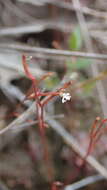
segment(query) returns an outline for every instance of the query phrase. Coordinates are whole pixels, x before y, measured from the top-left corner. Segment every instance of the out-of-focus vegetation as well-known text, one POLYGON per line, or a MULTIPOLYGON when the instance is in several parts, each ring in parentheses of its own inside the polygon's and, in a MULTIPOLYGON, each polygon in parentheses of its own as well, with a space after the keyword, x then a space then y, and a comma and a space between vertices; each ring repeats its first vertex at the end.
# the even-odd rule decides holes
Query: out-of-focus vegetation
MULTIPOLYGON (((107 25, 106 21, 107 15, 107 4, 106 0, 88 0, 84 1, 82 0, 76 1, 81 4, 81 8, 75 9, 74 1, 70 0, 39 0, 1 0, 0 3, 0 119, 0 190, 12 189, 17 190, 21 189, 25 190, 29 189, 33 190, 37 189, 42 190, 58 190, 62 189, 66 190, 67 185, 72 184, 95 174, 102 174, 105 167, 104 175, 106 176, 107 160, 106 156, 107 152, 106 124, 106 120, 107 103, 106 99, 107 93, 106 86, 107 68, 105 59, 92 59, 85 56, 87 52, 85 34, 82 33, 82 25, 77 17, 78 13, 82 15, 88 30, 88 36, 92 43, 92 50, 87 53, 92 53, 97 56, 97 54, 106 54, 107 50, 107 42, 106 35, 107 25), (92 146, 88 153, 101 165, 101 171, 91 162, 89 166, 88 161, 83 162, 81 150, 82 148, 86 153, 89 149, 90 139, 90 130, 94 128, 95 142, 92 140, 92 146), (31 78, 27 76, 22 65, 22 55, 25 55, 30 72, 37 80, 37 94, 35 95, 35 90, 32 84, 31 78), (61 89, 60 93, 56 95, 54 94, 52 100, 47 102, 44 107, 44 116, 45 122, 43 123, 42 110, 35 110, 38 100, 40 108, 45 98, 46 93, 57 92, 57 89, 61 89), (66 50, 70 52, 77 52, 77 55, 66 57, 59 55, 52 54, 51 49, 57 50, 66 50), (62 104, 63 93, 70 93, 72 99, 62 104), (44 131, 46 139, 43 142, 43 134, 41 135, 39 127, 40 123, 44 125, 45 131, 44 131), (74 139, 78 146, 77 150, 73 144, 74 140, 71 144, 66 141, 69 139, 66 134, 71 135, 71 140, 74 139), (85 55, 82 58, 78 56, 80 51, 85 55), (50 72, 54 75, 46 74, 50 72), (71 85, 67 85, 71 80, 71 85), (40 52, 44 49, 44 53, 40 52), (93 69, 92 65, 96 65, 93 69), (35 50, 31 48, 38 48, 35 50), (39 118, 39 111, 41 116, 39 118)), ((107 180, 101 181, 98 178, 97 182, 91 185, 87 185, 80 189, 98 190, 107 188, 107 180)))

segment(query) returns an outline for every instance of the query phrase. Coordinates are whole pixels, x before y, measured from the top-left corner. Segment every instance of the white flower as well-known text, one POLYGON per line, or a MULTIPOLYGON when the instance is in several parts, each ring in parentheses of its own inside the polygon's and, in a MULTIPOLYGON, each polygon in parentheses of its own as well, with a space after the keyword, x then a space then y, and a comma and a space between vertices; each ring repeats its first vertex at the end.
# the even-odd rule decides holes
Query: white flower
POLYGON ((70 93, 61 93, 60 95, 62 98, 62 103, 66 103, 65 102, 71 99, 71 97, 70 93))

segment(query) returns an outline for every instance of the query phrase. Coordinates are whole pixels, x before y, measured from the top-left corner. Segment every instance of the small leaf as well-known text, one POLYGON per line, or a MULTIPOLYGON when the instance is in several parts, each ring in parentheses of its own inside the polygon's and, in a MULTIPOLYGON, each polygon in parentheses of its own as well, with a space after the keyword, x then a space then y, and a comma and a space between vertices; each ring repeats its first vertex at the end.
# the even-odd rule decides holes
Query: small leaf
POLYGON ((79 50, 81 48, 82 44, 82 39, 81 32, 79 27, 76 27, 74 31, 71 35, 68 43, 69 43, 69 48, 72 50, 79 50))
POLYGON ((91 64, 93 62, 91 60, 87 59, 86 59, 81 58, 77 59, 75 63, 70 62, 72 61, 67 61, 66 63, 68 67, 68 71, 69 69, 70 71, 74 69, 81 69, 85 68, 91 64))
POLYGON ((79 59, 78 58, 76 62, 76 66, 79 70, 80 69, 84 68, 88 66, 93 62, 89 59, 86 59, 80 58, 79 59))

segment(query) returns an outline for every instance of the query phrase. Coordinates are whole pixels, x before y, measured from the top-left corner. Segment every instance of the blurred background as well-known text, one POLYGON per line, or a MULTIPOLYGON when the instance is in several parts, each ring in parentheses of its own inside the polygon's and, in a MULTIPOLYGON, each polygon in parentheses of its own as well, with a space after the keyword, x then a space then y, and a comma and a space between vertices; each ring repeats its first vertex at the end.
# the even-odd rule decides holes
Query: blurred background
MULTIPOLYGON (((107 54, 107 0, 0 0, 0 131, 0 190, 8 190, 12 189, 17 190, 21 189, 25 190, 29 189, 34 190, 46 190, 44 189, 57 190, 62 189, 67 190, 68 185, 94 175, 98 177, 93 180, 93 184, 89 185, 89 181, 85 187, 85 182, 82 183, 81 189, 90 190, 94 190, 107 189, 107 183, 102 176, 102 170, 97 172, 97 167, 92 163, 86 161, 85 166, 81 168, 82 158, 84 154, 80 152, 83 150, 87 151, 90 139, 89 134, 91 128, 97 116, 102 120, 107 118, 107 90, 106 86, 107 82, 107 54), (22 64, 22 54, 26 55, 29 67, 32 74, 39 79, 48 72, 53 72, 52 76, 41 82, 39 87, 41 91, 48 92, 54 91, 68 81, 72 80, 72 85, 66 90, 71 96, 71 100, 63 104, 60 97, 55 97, 49 102, 45 108, 45 119, 48 126, 46 130, 46 138, 48 150, 48 165, 44 157, 44 147, 41 141, 41 136, 39 132, 39 127, 37 123, 37 118, 33 102, 32 100, 23 101, 31 85, 31 81, 26 76, 22 64), (20 121, 16 121, 18 117, 20 121), (14 119, 16 123, 12 123, 14 119), (69 137, 72 140, 69 142, 69 137), (75 147, 75 142, 78 145, 75 147), (32 110, 27 112, 30 108, 32 110)), ((100 134, 101 138, 97 142, 91 154, 93 158, 97 160, 100 165, 105 168, 105 175, 107 179, 106 171, 107 165, 107 150, 106 121, 100 134)), ((71 190, 79 189, 79 187, 72 187, 71 190)))

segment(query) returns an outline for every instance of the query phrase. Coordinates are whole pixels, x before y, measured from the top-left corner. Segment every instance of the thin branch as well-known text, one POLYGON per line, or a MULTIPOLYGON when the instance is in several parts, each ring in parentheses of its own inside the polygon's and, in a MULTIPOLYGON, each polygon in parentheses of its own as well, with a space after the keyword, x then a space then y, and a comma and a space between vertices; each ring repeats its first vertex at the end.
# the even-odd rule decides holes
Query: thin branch
POLYGON ((100 175, 95 175, 93 176, 87 177, 77 182, 72 184, 73 185, 68 185, 63 189, 66 190, 76 190, 91 184, 98 182, 105 179, 104 178, 104 177, 100 175))
MULTIPOLYGON (((16 0, 20 2, 29 3, 37 6, 37 5, 45 5, 43 4, 48 3, 56 6, 60 8, 63 8, 69 10, 75 11, 75 9, 73 5, 71 3, 62 1, 55 0, 49 1, 51 0, 39 0, 39 4, 38 3, 38 1, 34 0, 16 0)), ((82 9, 79 10, 84 14, 92 16, 98 18, 103 18, 101 19, 107 18, 107 13, 105 12, 96 10, 83 6, 82 9)), ((80 9, 77 7, 76 10, 77 11, 80 9)))
POLYGON ((23 113, 16 119, 12 122, 6 127, 4 129, 0 130, 0 135, 1 135, 11 130, 13 130, 13 128, 23 123, 27 120, 32 117, 33 113, 35 114, 36 110, 35 103, 34 103, 27 109, 28 110, 23 113))
POLYGON ((36 55, 43 56, 41 55, 54 56, 63 57, 69 59, 67 58, 72 58, 72 56, 77 57, 94 59, 98 59, 105 60, 107 59, 107 55, 105 54, 92 53, 82 52, 73 51, 61 50, 52 49, 46 48, 34 47, 23 44, 19 44, 15 43, 14 44, 8 43, 0 43, 0 48, 2 52, 4 48, 4 52, 6 49, 10 51, 11 50, 16 50, 17 52, 21 52, 26 54, 27 52, 32 54, 32 53, 36 55))
MULTIPOLYGON (((14 79, 14 77, 18 77, 17 78, 26 74, 24 72, 23 69, 23 68, 21 64, 21 55, 19 54, 17 55, 12 53, 12 55, 9 54, 9 51, 7 54, 3 53, 0 52, 0 67, 1 81, 2 79, 2 75, 4 75, 5 76, 6 74, 6 78, 10 79, 7 76, 8 75, 13 76, 14 79)), ((40 77, 47 73, 47 71, 44 71, 35 65, 36 66, 32 68, 31 66, 30 69, 30 70, 33 74, 34 75, 38 77, 40 77)), ((13 77, 10 77, 11 79, 13 77)))
MULTIPOLYGON (((80 27, 82 34, 83 40, 84 40, 87 52, 92 52, 94 51, 93 46, 93 44, 91 38, 89 34, 88 29, 85 18, 81 11, 80 11, 82 8, 79 0, 74 0, 72 1, 76 11, 76 8, 80 9, 77 11, 76 12, 77 17, 80 27)), ((107 109, 106 95, 105 92, 102 82, 103 81, 98 81, 96 84, 96 86, 100 102, 103 115, 105 116, 103 117, 106 117, 107 109)), ((91 64, 92 75, 95 77, 97 77, 99 73, 99 70, 97 64, 95 63, 96 64, 91 64)))
POLYGON ((49 23, 45 21, 39 22, 41 21, 33 23, 32 24, 28 24, 24 26, 7 27, 3 28, 0 29, 0 36, 11 36, 23 34, 32 33, 38 33, 43 31, 47 28, 51 28, 55 27, 51 24, 51 27, 50 24, 51 23, 49 23))
POLYGON ((67 33, 68 31, 68 33, 71 32, 73 24, 69 22, 70 23, 66 23, 61 20, 61 19, 57 21, 55 21, 51 19, 46 19, 38 20, 40 19, 35 19, 35 21, 31 22, 30 23, 25 25, 25 24, 21 26, 8 27, 0 28, 0 36, 13 36, 24 34, 35 33, 42 32, 47 29, 55 29, 59 30, 63 32, 65 32, 65 28, 67 33))
POLYGON ((17 16, 22 20, 25 22, 26 20, 26 22, 30 21, 34 21, 34 18, 33 17, 29 15, 25 12, 19 8, 17 8, 19 7, 15 5, 15 4, 8 0, 3 1, 1 2, 5 5, 6 9, 7 7, 9 11, 13 13, 12 14, 16 15, 17 16))
MULTIPOLYGON (((35 125, 39 122, 38 121, 37 119, 36 121, 26 122, 12 128, 11 129, 12 132, 18 134, 18 133, 23 131, 24 130, 25 130, 30 127, 35 125)), ((62 114, 60 114, 58 115, 46 116, 45 120, 46 122, 51 119, 55 119, 64 118, 64 115, 62 114)))
MULTIPOLYGON (((0 136, 1 134, 0 139, 0 149, 1 149, 17 135, 14 134, 15 130, 13 130, 17 128, 17 126, 19 126, 25 123, 30 117, 31 120, 32 116, 36 115, 34 116, 36 116, 37 112, 36 114, 36 110, 35 101, 29 108, 16 119, 12 122, 6 127, 1 130, 0 131, 0 136)), ((63 80, 59 83, 61 84, 57 86, 58 87, 53 90, 57 90, 56 89, 61 87, 64 81, 63 80)), ((45 97, 42 101, 42 104, 46 99, 45 97)), ((31 124, 30 122, 29 126, 31 124)), ((22 127, 23 129, 23 126, 22 127)))
MULTIPOLYGON (((23 25, 8 27, 4 27, 0 28, 0 37, 5 36, 12 36, 12 37, 17 35, 18 36, 24 34, 35 33, 42 32, 47 29, 54 29, 52 30, 56 29, 61 31, 62 32, 71 33, 72 31, 73 26, 74 28, 74 24, 68 21, 67 23, 63 21, 60 19, 57 21, 55 21, 51 19, 43 19, 41 20, 35 19, 35 21, 28 24, 28 23, 23 25)), ((102 23, 93 23, 88 22, 88 28, 90 31, 91 35, 93 35, 93 31, 91 30, 94 28, 98 30, 98 29, 105 28, 105 25, 102 23)))
MULTIPOLYGON (((32 117, 32 115, 34 115, 36 110, 35 103, 33 103, 31 107, 20 116, 16 119, 9 125, 3 130, 1 130, 0 134, 4 135, 0 137, 1 144, 3 139, 7 140, 3 145, 4 146, 7 141, 11 140, 16 136, 14 135, 16 130, 14 130, 15 128, 19 126, 23 123, 28 119, 32 117), (9 138, 10 135, 10 140, 9 138), (7 137, 8 135, 8 139, 7 137)), ((85 152, 81 147, 80 149, 80 144, 75 140, 73 136, 68 133, 62 126, 62 125, 51 118, 50 120, 47 120, 47 122, 50 126, 51 127, 62 137, 66 144, 68 144, 80 157, 84 158, 86 154, 86 150, 85 152)), ((107 171, 94 157, 90 156, 89 155, 86 159, 87 163, 88 163, 99 173, 106 178, 107 178, 107 171)), ((24 123, 23 126, 25 129, 24 123)), ((2 144, 1 145, 0 149, 1 147, 2 149, 2 144)), ((30 127, 30 124, 29 125, 30 127)), ((20 133, 20 130, 19 131, 20 133)))
MULTIPOLYGON (((51 129, 54 129, 57 133, 58 134, 62 137, 66 144, 68 144, 73 150, 75 152, 82 158, 84 159, 85 155, 86 155, 86 151, 84 150, 80 147, 80 143, 77 142, 74 137, 65 130, 60 123, 56 121, 51 119, 51 120, 46 121, 49 122, 47 123, 51 125, 49 126, 53 128, 51 129)), ((87 163, 88 163, 99 173, 106 178, 107 178, 107 170, 92 156, 88 156, 86 159, 87 163)))
MULTIPOLYGON (((0 149, 1 148, 16 136, 14 134, 15 130, 14 129, 23 123, 34 115, 36 111, 35 103, 34 102, 30 108, 29 108, 20 116, 16 119, 10 124, 7 127, 0 131, 0 134, 2 134, 0 139, 1 145, 0 149), (4 141, 3 143, 1 142, 4 141)), ((80 149, 80 144, 75 140, 73 136, 72 136, 57 122, 51 118, 51 120, 47 120, 48 124, 57 132, 70 147, 81 157, 84 158, 86 154, 86 150, 85 152, 81 147, 80 149)), ((98 172, 106 178, 107 178, 107 171, 94 157, 90 156, 89 155, 86 159, 87 163, 88 163, 98 172)))
MULTIPOLYGON (((28 24, 28 23, 23 25, 8 27, 4 27, 0 28, 0 37, 5 36, 13 36, 11 37, 18 35, 18 36, 24 34, 35 33, 42 32, 47 29, 55 29, 60 30, 60 31, 65 33, 66 30, 66 33, 71 33, 72 31, 73 26, 74 28, 74 24, 68 21, 67 23, 60 20, 56 21, 55 21, 51 19, 47 19, 41 20, 35 19, 35 22, 32 22, 28 24)), ((91 36, 93 36, 94 31, 92 31, 93 28, 97 29, 97 30, 105 27, 106 26, 102 23, 94 23, 90 22, 92 23, 88 23, 88 28, 90 31, 91 36)))

